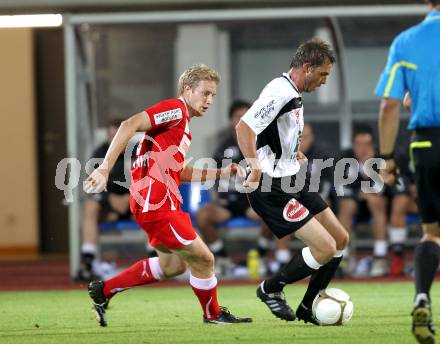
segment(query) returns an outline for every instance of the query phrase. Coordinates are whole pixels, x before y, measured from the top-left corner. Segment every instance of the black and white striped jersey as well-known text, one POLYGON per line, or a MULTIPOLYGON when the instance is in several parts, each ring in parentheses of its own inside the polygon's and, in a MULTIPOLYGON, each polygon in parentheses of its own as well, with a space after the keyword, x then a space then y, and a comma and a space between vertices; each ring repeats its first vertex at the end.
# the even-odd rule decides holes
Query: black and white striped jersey
POLYGON ((283 76, 275 79, 268 83, 262 91, 258 99, 254 102, 252 106, 241 119, 252 129, 257 136, 257 140, 256 145, 258 158, 262 167, 262 172, 277 178, 296 174, 300 170, 300 165, 296 158, 299 145, 304 124, 302 99, 298 89, 287 73, 283 73, 283 76))

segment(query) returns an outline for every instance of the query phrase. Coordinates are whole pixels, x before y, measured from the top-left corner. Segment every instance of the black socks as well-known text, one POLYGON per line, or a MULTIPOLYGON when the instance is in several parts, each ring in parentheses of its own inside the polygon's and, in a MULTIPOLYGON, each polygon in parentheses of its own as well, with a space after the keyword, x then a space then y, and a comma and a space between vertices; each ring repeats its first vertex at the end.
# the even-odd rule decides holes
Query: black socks
POLYGON ((290 284, 297 281, 302 279, 310 275, 316 271, 316 270, 308 266, 304 260, 302 253, 302 251, 298 251, 286 265, 282 268, 271 278, 265 281, 263 287, 265 293, 271 293, 278 292, 282 291, 286 284, 290 284))
POLYGON ((416 290, 416 294, 424 293, 428 295, 438 267, 440 259, 440 246, 432 241, 423 241, 417 245, 415 252, 415 272, 416 290))
POLYGON ((328 263, 324 265, 320 268, 313 274, 311 278, 306 292, 303 298, 302 303, 306 308, 311 308, 313 301, 320 290, 327 288, 337 269, 342 259, 342 256, 338 257, 333 257, 328 263))

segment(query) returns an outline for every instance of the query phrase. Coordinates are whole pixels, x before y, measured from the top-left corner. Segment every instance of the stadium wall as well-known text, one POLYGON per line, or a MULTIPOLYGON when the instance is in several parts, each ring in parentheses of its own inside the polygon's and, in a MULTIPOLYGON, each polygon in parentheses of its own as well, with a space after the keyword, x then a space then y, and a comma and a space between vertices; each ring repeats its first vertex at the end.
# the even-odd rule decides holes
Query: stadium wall
POLYGON ((2 81, 0 85, 0 93, 2 97, 0 104, 0 122, 2 130, 0 137, 0 144, 3 153, 2 160, 1 176, 0 219, 0 256, 8 255, 27 254, 33 255, 38 253, 38 226, 36 148, 34 84, 33 46, 32 29, 5 29, 0 31, 0 44, 3 48, 0 57, 0 73, 2 81))

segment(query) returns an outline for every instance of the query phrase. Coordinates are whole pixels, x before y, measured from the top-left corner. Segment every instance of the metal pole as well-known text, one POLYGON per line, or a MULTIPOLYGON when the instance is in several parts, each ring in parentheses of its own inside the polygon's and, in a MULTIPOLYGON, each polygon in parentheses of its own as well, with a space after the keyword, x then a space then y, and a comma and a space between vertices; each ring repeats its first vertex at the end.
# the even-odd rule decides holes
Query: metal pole
MULTIPOLYGON (((67 150, 69 158, 78 158, 77 143, 77 109, 76 99, 77 101, 76 62, 75 32, 74 26, 71 22, 69 16, 65 16, 64 29, 65 74, 66 80, 66 112, 67 118, 66 122, 67 128, 67 150)), ((69 220, 69 251, 70 273, 71 278, 74 278, 79 268, 80 260, 80 209, 79 188, 72 188, 73 200, 69 205, 68 222, 69 220)), ((80 176, 80 172, 71 167, 69 177, 72 180, 79 180, 80 176)))
POLYGON ((175 22, 173 23, 189 22, 224 21, 277 19, 298 18, 352 17, 383 16, 422 15, 426 14, 426 6, 422 4, 420 5, 376 5, 354 6, 330 6, 275 8, 247 9, 234 9, 171 11, 133 12, 109 13, 82 14, 72 15, 71 23, 76 24, 111 24, 134 23, 175 22))
POLYGON ((345 47, 341 30, 338 21, 335 17, 331 17, 330 20, 331 27, 334 35, 334 41, 338 51, 339 68, 340 90, 340 94, 341 112, 339 118, 340 140, 340 148, 346 148, 350 147, 351 143, 352 119, 352 112, 348 86, 347 65, 345 55, 345 47))

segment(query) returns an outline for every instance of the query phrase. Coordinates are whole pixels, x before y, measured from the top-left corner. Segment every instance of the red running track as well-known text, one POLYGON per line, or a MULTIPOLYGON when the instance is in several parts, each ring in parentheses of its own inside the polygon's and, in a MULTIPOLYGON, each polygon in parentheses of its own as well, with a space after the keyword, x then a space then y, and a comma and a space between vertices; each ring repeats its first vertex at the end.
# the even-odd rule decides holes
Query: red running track
MULTIPOLYGON (((69 276, 68 256, 46 256, 30 260, 10 261, 0 261, 0 291, 20 291, 53 290, 86 289, 86 283, 78 283, 72 282, 69 276)), ((379 278, 345 279, 339 281, 356 283, 363 282, 384 282, 411 281, 412 277, 400 277, 398 278, 386 277, 379 278)), ((258 280, 220 280, 220 285, 258 285, 258 280)), ((187 285, 187 282, 179 281, 165 281, 147 287, 174 287, 187 285)), ((124 262, 124 266, 128 265, 133 262, 124 262)))

